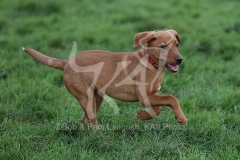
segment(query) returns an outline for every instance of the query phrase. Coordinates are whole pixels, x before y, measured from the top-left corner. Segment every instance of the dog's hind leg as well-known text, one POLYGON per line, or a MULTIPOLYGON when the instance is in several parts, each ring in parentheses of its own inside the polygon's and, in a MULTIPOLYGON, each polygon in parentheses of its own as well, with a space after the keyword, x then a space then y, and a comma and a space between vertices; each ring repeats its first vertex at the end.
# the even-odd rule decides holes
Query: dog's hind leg
POLYGON ((96 115, 97 110, 96 103, 96 98, 94 94, 94 90, 89 86, 88 87, 87 83, 83 83, 82 81, 74 81, 74 79, 67 78, 69 79, 64 79, 64 83, 67 90, 77 99, 83 110, 85 114, 86 115, 85 120, 89 121, 89 124, 90 128, 96 129, 98 128, 97 124, 96 115))
MULTIPOLYGON (((103 96, 99 95, 96 90, 95 92, 94 90, 94 94, 96 102, 96 111, 95 115, 97 115, 97 113, 99 110, 101 106, 103 100, 103 96)), ((89 120, 85 112, 84 114, 83 112, 82 119, 81 118, 82 122, 87 123, 89 123, 89 120)))
MULTIPOLYGON (((96 129, 98 129, 97 121, 96 116, 97 109, 96 104, 96 98, 93 93, 89 93, 91 92, 93 92, 90 89, 86 92, 88 92, 88 94, 83 95, 79 95, 79 97, 74 96, 76 97, 84 112, 84 121, 90 122, 89 123, 89 128, 96 129)), ((73 92, 70 93, 74 94, 73 92)))
POLYGON ((99 95, 97 91, 95 89, 94 94, 96 101, 96 113, 95 113, 97 116, 97 113, 99 110, 103 101, 103 95, 99 95))

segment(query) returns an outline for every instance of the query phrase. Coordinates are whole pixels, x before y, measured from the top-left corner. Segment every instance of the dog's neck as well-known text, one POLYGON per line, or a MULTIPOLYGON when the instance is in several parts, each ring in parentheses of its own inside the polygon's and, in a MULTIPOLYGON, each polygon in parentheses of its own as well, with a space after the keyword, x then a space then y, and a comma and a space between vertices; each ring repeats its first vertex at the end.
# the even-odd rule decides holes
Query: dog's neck
POLYGON ((153 68, 156 68, 158 71, 159 67, 158 64, 154 62, 155 61, 151 58, 150 54, 149 56, 145 50, 144 54, 147 55, 148 55, 148 60, 151 65, 155 67, 153 68))
POLYGON ((143 51, 142 51, 144 56, 147 56, 149 64, 150 63, 156 70, 157 68, 157 70, 162 68, 162 66, 159 66, 151 57, 147 52, 147 50, 143 49, 143 51))

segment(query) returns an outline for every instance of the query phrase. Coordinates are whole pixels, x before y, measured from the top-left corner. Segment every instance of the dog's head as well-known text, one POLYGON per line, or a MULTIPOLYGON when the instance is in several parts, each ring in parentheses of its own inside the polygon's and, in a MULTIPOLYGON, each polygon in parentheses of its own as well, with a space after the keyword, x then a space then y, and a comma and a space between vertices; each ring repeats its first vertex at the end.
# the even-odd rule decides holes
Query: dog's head
POLYGON ((165 31, 155 31, 141 32, 136 34, 135 38, 135 42, 133 47, 136 48, 142 46, 147 52, 153 61, 160 66, 164 66, 169 70, 172 72, 177 72, 178 70, 178 65, 182 64, 183 59, 178 49, 180 44, 180 38, 176 30, 167 30, 165 31))

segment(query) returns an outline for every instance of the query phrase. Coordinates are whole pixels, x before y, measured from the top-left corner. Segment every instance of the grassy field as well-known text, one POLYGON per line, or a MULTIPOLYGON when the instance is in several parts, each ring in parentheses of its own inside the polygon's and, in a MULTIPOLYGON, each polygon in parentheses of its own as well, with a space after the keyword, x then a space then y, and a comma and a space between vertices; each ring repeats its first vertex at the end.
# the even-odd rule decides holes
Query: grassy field
POLYGON ((64 1, 44 0, 40 1, 22 0, 9 1, 5 0, 0 0, 0 89, 0 160, 15 159, 53 159, 59 160, 118 159, 127 160, 138 159, 182 159, 195 160, 204 159, 223 160, 240 159, 240 64, 240 10, 240 2, 236 0, 223 0, 181 1, 177 0, 161 1, 156 0, 148 1, 144 0, 134 1, 124 0, 120 1, 106 0, 99 1, 87 0, 74 0, 64 1), (182 41, 180 51, 184 58, 184 62, 177 74, 172 74, 166 70, 160 94, 172 94, 179 99, 183 110, 189 121, 187 126, 179 126, 174 118, 171 108, 165 108, 159 116, 147 121, 142 121, 136 118, 135 114, 140 108, 139 103, 126 103, 114 100, 110 98, 105 99, 98 115, 98 121, 102 128, 98 131, 89 131, 80 121, 82 111, 74 97, 65 90, 62 83, 62 72, 42 65, 21 50, 22 46, 36 49, 47 55, 62 59, 67 59, 71 50, 73 41, 77 42, 79 51, 94 49, 114 51, 133 51, 133 39, 135 34, 142 31, 156 30, 158 29, 174 29, 178 31, 182 41), (114 112, 113 105, 119 106, 119 114, 114 112))

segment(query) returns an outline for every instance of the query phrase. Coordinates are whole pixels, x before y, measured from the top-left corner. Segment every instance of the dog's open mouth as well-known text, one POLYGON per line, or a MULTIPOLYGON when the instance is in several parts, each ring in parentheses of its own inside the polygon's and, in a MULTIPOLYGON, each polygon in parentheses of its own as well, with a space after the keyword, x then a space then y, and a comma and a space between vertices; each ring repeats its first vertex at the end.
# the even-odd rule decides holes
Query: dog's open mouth
POLYGON ((170 71, 174 73, 176 73, 177 72, 179 67, 176 65, 171 65, 167 63, 165 63, 165 67, 170 71))

